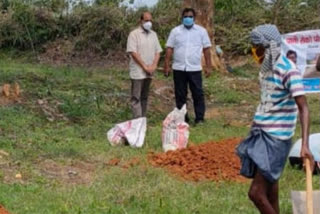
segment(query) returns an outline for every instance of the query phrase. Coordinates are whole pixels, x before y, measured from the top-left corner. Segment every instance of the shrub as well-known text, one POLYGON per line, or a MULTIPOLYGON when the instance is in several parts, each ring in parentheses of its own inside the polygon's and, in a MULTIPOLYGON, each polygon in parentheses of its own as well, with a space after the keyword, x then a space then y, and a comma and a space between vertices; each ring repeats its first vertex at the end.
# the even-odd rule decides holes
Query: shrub
POLYGON ((2 12, 0 16, 0 47, 12 47, 21 49, 26 50, 42 44, 48 41, 55 39, 59 32, 59 30, 55 18, 51 12, 45 9, 36 8, 26 4, 21 3, 15 5, 7 10, 2 12))
POLYGON ((74 16, 77 17, 79 28, 79 34, 76 39, 76 50, 90 50, 99 53, 106 53, 111 50, 120 49, 124 48, 126 43, 126 39, 130 29, 130 23, 125 18, 124 11, 120 8, 113 6, 108 7, 103 5, 104 6, 95 6, 89 7, 85 10, 81 10, 77 12, 75 12, 74 16))
MULTIPOLYGON (((38 50, 44 44, 62 37, 71 40, 76 51, 89 51, 101 54, 107 54, 112 51, 124 51, 128 34, 138 23, 140 15, 145 8, 135 11, 128 11, 124 8, 118 8, 119 0, 98 0, 91 6, 80 4, 70 12, 67 5, 66 0, 30 0, 26 1, 16 0, 0 0, 0 44, 0 48, 6 47, 24 50, 38 50)), ((229 55, 238 54, 247 54, 249 47, 248 33, 258 24, 269 23, 276 23, 282 33, 318 28, 320 27, 319 11, 320 7, 319 0, 277 0, 275 5, 266 4, 264 0, 215 0, 215 39, 217 44, 221 45, 223 50, 229 55)), ((180 23, 181 4, 182 0, 160 0, 156 7, 151 9, 154 21, 154 29, 158 34, 160 42, 163 47, 172 28, 180 23)))

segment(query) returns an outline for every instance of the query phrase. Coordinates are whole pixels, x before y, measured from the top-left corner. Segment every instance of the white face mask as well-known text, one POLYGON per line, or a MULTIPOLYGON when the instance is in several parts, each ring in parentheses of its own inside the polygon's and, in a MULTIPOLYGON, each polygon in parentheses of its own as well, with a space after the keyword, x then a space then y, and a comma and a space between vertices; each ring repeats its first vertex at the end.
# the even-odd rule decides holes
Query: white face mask
POLYGON ((143 23, 143 25, 142 25, 145 30, 150 31, 152 27, 152 22, 150 21, 143 23))

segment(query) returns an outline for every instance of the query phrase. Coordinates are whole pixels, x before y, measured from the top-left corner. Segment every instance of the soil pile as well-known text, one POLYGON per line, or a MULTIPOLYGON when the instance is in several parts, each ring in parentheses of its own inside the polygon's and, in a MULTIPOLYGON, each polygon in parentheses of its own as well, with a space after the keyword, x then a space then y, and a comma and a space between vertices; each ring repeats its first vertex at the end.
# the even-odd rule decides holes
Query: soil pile
POLYGON ((20 102, 20 94, 21 92, 19 84, 15 83, 13 84, 5 84, 1 86, 0 87, 0 106, 4 106, 12 104, 18 102, 20 102))
POLYGON ((216 181, 232 181, 243 182, 246 180, 239 174, 240 168, 240 161, 235 152, 236 146, 240 143, 241 139, 237 138, 231 138, 233 139, 228 139, 217 142, 210 142, 199 145, 195 145, 188 148, 175 151, 170 151, 166 153, 152 154, 149 155, 148 159, 151 164, 156 167, 165 167, 171 172, 185 179, 195 181, 207 180, 216 181))
POLYGON ((10 214, 7 210, 6 211, 4 207, 0 205, 0 214, 10 214))

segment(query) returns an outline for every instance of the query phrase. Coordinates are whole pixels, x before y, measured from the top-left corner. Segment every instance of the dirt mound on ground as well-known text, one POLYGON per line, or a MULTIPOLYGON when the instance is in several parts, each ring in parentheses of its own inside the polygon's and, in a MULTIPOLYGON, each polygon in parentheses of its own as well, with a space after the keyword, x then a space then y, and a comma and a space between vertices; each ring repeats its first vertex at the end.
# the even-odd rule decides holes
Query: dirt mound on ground
POLYGON ((154 154, 149 155, 148 159, 151 164, 156 167, 165 167, 171 172, 180 176, 185 179, 195 181, 207 180, 216 181, 223 181, 221 180, 243 182, 246 180, 239 174, 240 168, 240 161, 235 152, 236 146, 240 143, 241 139, 237 138, 232 139, 228 139, 217 142, 209 142, 204 144, 191 146, 185 149, 174 151, 170 151, 166 153, 154 154))
POLYGON ((20 89, 20 85, 16 83, 12 84, 4 84, 1 86, 0 87, 0 106, 5 106, 10 105, 15 103, 20 102, 20 95, 21 91, 20 89))
POLYGON ((4 207, 0 205, 0 214, 10 214, 7 210, 6 211, 4 207))

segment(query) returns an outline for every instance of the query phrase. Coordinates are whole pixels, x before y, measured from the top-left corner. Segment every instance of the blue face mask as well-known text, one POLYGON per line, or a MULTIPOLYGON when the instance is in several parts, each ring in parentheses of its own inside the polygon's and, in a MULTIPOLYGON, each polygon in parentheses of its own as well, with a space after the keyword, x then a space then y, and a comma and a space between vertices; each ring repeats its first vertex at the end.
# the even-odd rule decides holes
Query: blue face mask
POLYGON ((183 20, 183 24, 187 27, 189 27, 193 25, 194 23, 194 18, 192 17, 193 18, 189 17, 184 17, 183 20))

